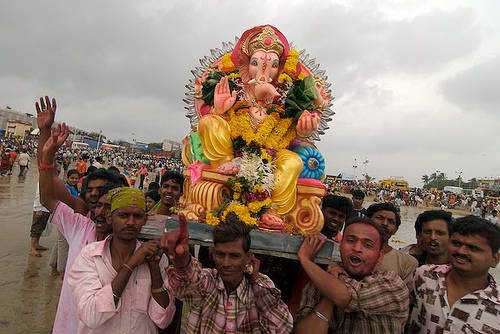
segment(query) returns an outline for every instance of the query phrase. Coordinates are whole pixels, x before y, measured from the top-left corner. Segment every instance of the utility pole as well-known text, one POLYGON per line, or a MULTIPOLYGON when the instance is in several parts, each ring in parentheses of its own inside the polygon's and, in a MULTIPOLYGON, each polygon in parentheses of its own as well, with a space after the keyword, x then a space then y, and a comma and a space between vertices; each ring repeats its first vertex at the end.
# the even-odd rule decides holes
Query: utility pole
POLYGON ((357 165, 357 158, 354 158, 354 163, 352 167, 353 167, 354 179, 355 182, 356 180, 356 170, 358 166, 357 165))
POLYGON ((101 140, 102 130, 100 130, 97 144, 97 149, 99 149, 101 140))
POLYGON ((461 187, 461 183, 462 179, 461 180, 462 171, 456 171, 457 174, 458 172, 458 187, 461 187))

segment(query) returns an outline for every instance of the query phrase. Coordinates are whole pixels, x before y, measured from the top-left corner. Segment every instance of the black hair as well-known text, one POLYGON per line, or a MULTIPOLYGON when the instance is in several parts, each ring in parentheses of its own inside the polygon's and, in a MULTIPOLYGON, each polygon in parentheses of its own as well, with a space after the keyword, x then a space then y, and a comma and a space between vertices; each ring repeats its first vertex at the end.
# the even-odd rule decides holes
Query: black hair
POLYGON ((153 199, 156 203, 157 202, 160 200, 160 196, 156 190, 150 190, 145 193, 145 197, 149 197, 153 199))
POLYGON ((79 173, 77 169, 71 169, 69 170, 68 170, 66 175, 68 178, 72 175, 75 174, 79 175, 79 173))
POLYGON ((243 248, 245 252, 249 252, 251 243, 250 230, 246 224, 238 220, 228 223, 222 223, 216 226, 213 230, 213 240, 214 246, 219 243, 224 243, 238 240, 239 238, 243 239, 243 248))
POLYGON ((349 216, 353 209, 352 201, 348 198, 343 196, 329 194, 325 196, 324 196, 322 200, 322 210, 323 210, 330 207, 345 213, 346 217, 349 216))
POLYGON ((493 254, 498 253, 500 246, 500 228, 499 228, 487 220, 473 215, 463 217, 459 218, 458 217, 452 225, 452 229, 450 234, 457 233, 464 236, 478 235, 484 237, 491 249, 493 254))
POLYGON ((375 228, 378 231, 380 244, 379 246, 381 250, 383 248, 385 235, 383 231, 380 226, 373 222, 373 220, 369 218, 365 217, 354 217, 349 219, 348 219, 346 223, 345 224, 344 232, 346 231, 348 226, 355 224, 364 224, 369 225, 375 228))
POLYGON ((365 193, 360 189, 356 189, 354 190, 353 190, 351 194, 353 198, 360 198, 364 199, 365 197, 365 193))
POLYGON ((109 171, 118 175, 120 174, 120 170, 115 166, 110 166, 106 169, 109 171))
POLYGON ((399 211, 392 203, 388 203, 384 202, 385 203, 376 203, 369 206, 367 210, 366 215, 367 217, 372 218, 375 213, 381 211, 390 211, 394 213, 396 217, 396 225, 398 228, 401 224, 401 220, 399 211))
POLYGON ((174 180, 176 183, 180 185, 180 191, 182 195, 183 193, 183 186, 184 178, 182 174, 170 171, 168 171, 161 177, 160 186, 164 184, 166 182, 170 180, 174 180))
POLYGON ((423 225, 425 223, 432 220, 437 220, 437 219, 446 221, 448 232, 450 235, 451 225, 453 221, 452 213, 447 211, 441 210, 429 210, 421 213, 417 218, 415 222, 415 230, 417 235, 420 235, 422 231, 423 225))
POLYGON ((99 169, 96 169, 96 171, 88 175, 83 181, 81 190, 80 195, 84 199, 88 188, 88 183, 91 181, 99 179, 106 180, 108 184, 109 183, 114 184, 120 184, 120 182, 117 176, 113 173, 103 168, 99 169))
MULTIPOLYGON (((150 191, 154 191, 158 192, 158 191, 160 187, 159 183, 152 181, 154 182, 150 182, 148 186, 148 192, 150 191)), ((182 187, 181 188, 182 190, 182 187)))
POLYGON ((96 172, 98 168, 95 166, 92 165, 88 167, 87 170, 86 174, 89 175, 95 172, 95 170, 96 172))
POLYGON ((104 186, 99 189, 99 197, 104 196, 102 195, 108 194, 109 191, 113 189, 121 187, 121 184, 117 183, 109 182, 104 185, 104 186))

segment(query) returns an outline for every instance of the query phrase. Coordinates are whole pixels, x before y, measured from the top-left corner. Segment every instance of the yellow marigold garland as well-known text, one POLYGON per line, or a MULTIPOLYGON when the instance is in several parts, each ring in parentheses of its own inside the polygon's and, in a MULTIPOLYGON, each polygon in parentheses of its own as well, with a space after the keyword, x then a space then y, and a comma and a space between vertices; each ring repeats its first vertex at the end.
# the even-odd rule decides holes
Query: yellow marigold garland
POLYGON ((251 216, 250 212, 248 207, 244 205, 236 203, 230 203, 226 209, 225 209, 223 215, 222 213, 221 220, 223 221, 225 220, 227 215, 231 212, 235 213, 241 221, 250 226, 256 226, 257 224, 257 219, 251 216))
POLYGON ((278 82, 285 82, 292 83, 293 81, 293 80, 289 75, 285 73, 281 73, 278 77, 278 82))
POLYGON ((255 213, 259 212, 262 208, 267 206, 268 207, 272 204, 272 200, 269 198, 264 199, 266 200, 260 201, 256 201, 249 203, 248 204, 248 208, 250 212, 255 213))
POLYGON ((236 68, 234 64, 231 59, 231 53, 226 53, 225 55, 221 57, 219 65, 219 70, 226 73, 230 72, 235 71, 236 68))
POLYGON ((262 147, 267 147, 271 149, 278 149, 287 147, 293 138, 293 132, 287 132, 290 128, 293 122, 292 118, 280 118, 279 113, 280 109, 278 108, 278 112, 273 112, 264 120, 256 131, 251 127, 251 116, 248 112, 250 108, 245 108, 243 103, 238 103, 228 112, 229 118, 229 123, 231 131, 231 138, 234 139, 241 136, 247 144, 254 143, 262 147))
POLYGON ((287 74, 292 78, 296 78, 297 74, 297 67, 299 59, 299 55, 296 49, 291 49, 285 62, 283 72, 287 74))
POLYGON ((214 226, 218 225, 220 222, 220 220, 210 212, 208 212, 206 216, 206 224, 214 226))

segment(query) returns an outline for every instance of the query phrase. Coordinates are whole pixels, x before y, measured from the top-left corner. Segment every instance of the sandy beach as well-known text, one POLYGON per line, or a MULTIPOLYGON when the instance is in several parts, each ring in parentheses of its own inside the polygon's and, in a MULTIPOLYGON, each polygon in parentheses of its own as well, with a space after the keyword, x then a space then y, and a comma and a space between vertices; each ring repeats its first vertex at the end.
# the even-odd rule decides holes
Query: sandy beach
MULTIPOLYGON (((0 236, 0 333, 50 333, 55 313, 61 285, 59 277, 48 276, 48 262, 50 250, 43 252, 43 256, 39 258, 28 255, 29 245, 29 237, 32 215, 34 194, 37 185, 38 171, 31 166, 25 178, 21 179, 17 177, 18 169, 16 165, 13 175, 0 177, 0 225, 2 229, 0 236)), ((414 240, 414 233, 413 224, 417 215, 426 208, 403 207, 401 210, 403 223, 392 241, 392 245, 397 248, 403 247, 414 240)), ((41 237, 41 244, 47 247, 52 248, 55 238, 54 230, 50 237, 41 237)), ((492 272, 498 282, 500 278, 500 268, 496 268, 492 272)), ((453 215, 463 215, 464 212, 455 211, 453 215)))

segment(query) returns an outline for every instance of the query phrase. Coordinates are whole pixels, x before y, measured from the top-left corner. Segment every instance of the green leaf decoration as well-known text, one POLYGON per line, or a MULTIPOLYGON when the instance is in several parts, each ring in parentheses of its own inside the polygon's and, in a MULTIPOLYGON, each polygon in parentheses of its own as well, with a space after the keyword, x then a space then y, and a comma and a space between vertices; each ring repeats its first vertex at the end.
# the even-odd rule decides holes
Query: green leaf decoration
POLYGON ((285 102, 285 117, 293 117, 295 123, 300 115, 305 109, 311 111, 315 108, 312 103, 317 97, 317 91, 315 87, 314 82, 310 75, 302 80, 298 80, 294 81, 288 92, 285 102))
MULTIPOLYGON (((204 102, 208 105, 213 106, 215 86, 216 86, 225 74, 217 70, 213 70, 213 71, 209 73, 205 81, 202 86, 202 98, 204 102)), ((230 78, 229 83, 230 91, 232 92, 236 86, 230 78)))

